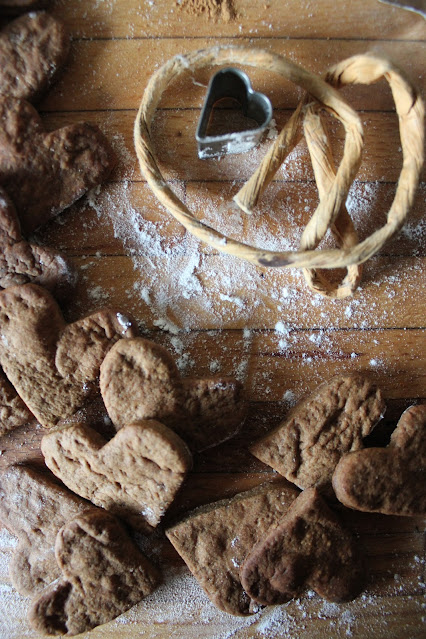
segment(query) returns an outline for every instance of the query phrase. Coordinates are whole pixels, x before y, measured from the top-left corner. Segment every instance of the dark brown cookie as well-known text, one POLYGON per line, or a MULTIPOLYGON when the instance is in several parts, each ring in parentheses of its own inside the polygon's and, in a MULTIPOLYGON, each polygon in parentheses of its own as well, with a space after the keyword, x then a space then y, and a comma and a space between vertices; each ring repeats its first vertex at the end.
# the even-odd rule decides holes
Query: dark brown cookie
POLYGON ((54 81, 66 61, 69 52, 70 40, 63 24, 55 18, 44 12, 27 14, 16 19, 5 26, 0 32, 0 94, 17 98, 22 98, 33 102, 40 98, 54 81))
POLYGON ((1 436, 16 428, 34 420, 34 418, 14 389, 0 369, 0 436, 1 436))
POLYGON ((260 540, 250 552, 241 569, 241 579, 243 587, 252 599, 261 604, 279 604, 284 603, 295 597, 307 586, 329 601, 338 602, 353 600, 361 591, 365 581, 364 563, 354 538, 351 533, 344 528, 338 518, 329 508, 315 487, 302 492, 294 502, 279 524, 260 540))
POLYGON ((12 202, 4 190, 0 186, 0 288, 6 288, 13 285, 31 282, 39 284, 58 294, 68 289, 75 281, 76 277, 75 273, 64 257, 49 248, 28 243, 21 236, 19 220, 12 202))
POLYGON ((26 11, 42 9, 46 8, 49 4, 49 0, 0 0, 0 16, 5 15, 14 15, 26 11))
POLYGON ((127 424, 146 419, 157 419, 177 432, 192 450, 203 450, 232 437, 242 425, 246 412, 246 405, 242 395, 242 385, 232 378, 182 379, 176 365, 168 351, 159 345, 141 337, 116 344, 106 357, 101 366, 100 385, 104 402, 114 426, 118 429, 127 424))
POLYGON ((124 427, 108 442, 92 429, 83 424, 77 424, 49 433, 42 438, 41 447, 46 464, 63 483, 74 492, 126 520, 135 527, 149 531, 156 527, 173 500, 192 464, 192 457, 186 445, 177 434, 162 424, 153 420, 147 420, 124 427))
POLYGON ((263 484, 250 491, 243 492, 230 499, 224 500, 201 507, 190 513, 180 522, 166 531, 167 536, 210 599, 219 609, 234 615, 248 615, 252 610, 252 601, 244 591, 239 578, 240 567, 254 544, 265 536, 271 527, 276 526, 299 492, 284 480, 279 480, 263 484))
POLYGON ((115 163, 114 155, 107 140, 96 126, 86 123, 74 124, 49 133, 45 131, 41 119, 33 107, 26 101, 2 96, 0 100, 0 120, 2 124, 0 131, 0 185, 4 187, 14 203, 21 223, 22 233, 26 235, 40 226, 69 206, 91 188, 104 181, 109 175, 115 163))
POLYGON ((49 427, 74 414, 98 389, 97 382, 100 364, 111 346, 122 337, 134 337, 137 333, 134 323, 122 313, 109 309, 102 310, 69 325, 65 323, 57 303, 48 291, 36 285, 13 286, 0 292, 0 331, 2 335, 0 342, 0 363, 7 377, 19 395, 33 414, 42 425, 49 427))
POLYGON ((50 635, 74 635, 84 632, 113 619, 133 606, 155 589, 160 580, 159 572, 139 550, 118 521, 107 513, 98 511, 83 514, 64 526, 57 535, 55 549, 56 558, 61 574, 61 578, 46 588, 32 603, 29 613, 30 624, 38 631, 50 635))
POLYGON ((377 512, 390 515, 411 516, 426 514, 426 404, 409 407, 402 415, 387 447, 383 448, 371 448, 351 453, 342 458, 333 473, 333 487, 337 497, 343 504, 352 509, 368 512, 377 512))
POLYGON ((313 486, 329 489, 334 468, 345 453, 364 447, 362 440, 369 434, 384 412, 385 406, 380 390, 373 384, 361 375, 345 375, 335 377, 319 387, 314 394, 296 406, 287 419, 270 433, 250 447, 250 452, 302 489, 313 486))
POLYGON ((64 487, 59 486, 50 475, 42 473, 26 465, 11 465, 0 476, 0 520, 10 532, 18 537, 18 545, 13 554, 9 568, 12 584, 21 594, 30 595, 40 591, 47 585, 62 575, 55 558, 54 550, 57 533, 62 526, 87 510, 95 510, 94 506, 73 494, 64 487))

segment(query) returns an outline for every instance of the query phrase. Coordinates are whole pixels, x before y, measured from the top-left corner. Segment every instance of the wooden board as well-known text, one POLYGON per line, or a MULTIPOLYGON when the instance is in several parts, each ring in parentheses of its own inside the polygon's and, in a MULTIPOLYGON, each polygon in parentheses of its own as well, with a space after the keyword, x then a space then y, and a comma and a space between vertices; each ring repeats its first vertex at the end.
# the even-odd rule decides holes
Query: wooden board
MULTIPOLYGON (((234 19, 190 12, 174 0, 55 0, 51 10, 66 23, 73 36, 71 58, 66 72, 41 105, 43 119, 50 130, 83 119, 98 124, 111 140, 120 161, 110 180, 38 232, 35 239, 62 250, 75 264, 80 276, 75 292, 63 305, 64 315, 71 321, 105 304, 133 313, 145 335, 169 348, 186 376, 235 375, 244 382, 251 409, 242 433, 229 442, 196 457, 193 470, 170 516, 249 488, 271 477, 271 471, 248 453, 246 445, 280 422, 297 400, 337 372, 362 371, 381 385, 389 406, 370 443, 385 444, 404 408, 425 398, 425 266, 424 183, 420 187, 406 228, 365 266, 362 286, 353 298, 334 302, 311 294, 298 271, 264 271, 218 253, 194 240, 159 206, 138 170, 132 139, 133 119, 147 81, 154 70, 173 55, 219 43, 268 48, 322 75, 329 66, 350 55, 371 50, 391 56, 424 92, 425 21, 418 15, 371 0, 344 2, 283 0, 233 0, 234 19)), ((155 594, 118 619, 83 636, 111 639, 164 639, 329 638, 416 639, 424 636, 424 593, 425 537, 423 520, 362 514, 340 510, 365 547, 370 572, 367 590, 354 602, 342 605, 328 604, 310 591, 286 606, 272 607, 244 620, 216 611, 161 532, 144 545, 164 571, 164 584, 155 594)), ((211 70, 206 70, 193 78, 185 77, 165 93, 154 123, 153 139, 163 172, 197 216, 230 235, 270 248, 296 249, 303 228, 316 206, 317 195, 306 147, 302 141, 276 175, 254 214, 248 219, 231 204, 232 197, 257 166, 269 142, 249 154, 205 162, 197 159, 194 133, 211 70)), ((400 139, 391 94, 383 81, 374 86, 346 89, 345 96, 360 113, 365 130, 363 162, 347 203, 361 238, 382 224, 392 201, 401 165, 400 139)), ((37 638, 25 621, 27 600, 13 592, 6 569, 14 540, 4 529, 0 533, 0 639, 37 638)), ((43 431, 32 424, 0 439, 0 465, 31 459, 41 462, 40 441, 43 431)), ((277 129, 286 121, 300 96, 298 88, 251 70, 252 85, 271 96, 277 129)), ((332 123, 332 133, 337 152, 342 142, 342 130, 332 123)))

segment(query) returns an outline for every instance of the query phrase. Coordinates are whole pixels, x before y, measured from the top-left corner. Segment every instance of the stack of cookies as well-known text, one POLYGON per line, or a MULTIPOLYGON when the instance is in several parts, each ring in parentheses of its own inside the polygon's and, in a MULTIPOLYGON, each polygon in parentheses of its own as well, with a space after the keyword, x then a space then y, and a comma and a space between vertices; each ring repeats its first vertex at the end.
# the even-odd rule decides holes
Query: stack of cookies
MULTIPOLYGON (((0 117, 2 124, 0 131, 0 239, 1 243, 0 288, 31 281, 39 283, 51 290, 61 291, 64 287, 68 290, 73 281, 73 274, 63 257, 50 249, 29 243, 24 238, 68 207, 86 192, 106 179, 115 165, 115 157, 107 140, 97 127, 84 122, 64 127, 55 131, 47 132, 35 107, 61 72, 66 62, 70 47, 70 39, 62 23, 44 11, 24 14, 6 23, 0 31, 0 117)), ((0 17, 40 5, 36 2, 7 0, 0 3, 0 17)))
POLYGON ((366 578, 363 554, 355 537, 343 524, 335 511, 338 500, 347 507, 360 511, 407 516, 426 514, 426 475, 426 405, 412 406, 403 414, 387 448, 364 448, 363 442, 384 413, 385 405, 380 390, 359 374, 334 377, 295 408, 284 422, 250 447, 252 454, 278 472, 283 478, 262 485, 251 491, 196 509, 166 531, 167 536, 212 601, 223 611, 236 615, 250 614, 260 606, 286 603, 309 587, 329 602, 351 601, 363 590, 366 578))
MULTIPOLYGON (((31 625, 48 634, 77 634, 116 617, 152 591, 159 581, 159 572, 135 546, 127 531, 132 529, 148 535, 155 530, 180 489, 192 465, 192 454, 215 445, 234 435, 242 425, 246 411, 240 383, 231 378, 182 379, 172 358, 164 348, 138 336, 134 321, 119 310, 105 309, 67 325, 51 292, 35 284, 11 286, 0 293, 0 363, 25 421, 32 419, 48 430, 40 443, 46 466, 53 472, 47 476, 26 465, 9 466, 0 478, 1 506, 0 521, 21 540, 12 563, 11 580, 18 591, 33 597, 29 617, 31 625), (113 432, 104 433, 104 413, 113 432)), ((7 425, 20 423, 12 408, 7 415, 7 425)))

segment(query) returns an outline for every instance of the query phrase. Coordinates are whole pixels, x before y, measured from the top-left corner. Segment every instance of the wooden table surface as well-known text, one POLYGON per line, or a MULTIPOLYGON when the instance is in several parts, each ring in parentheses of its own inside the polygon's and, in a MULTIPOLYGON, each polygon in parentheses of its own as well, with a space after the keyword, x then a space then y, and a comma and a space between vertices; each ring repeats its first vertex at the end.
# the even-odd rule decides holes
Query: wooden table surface
MULTIPOLYGON (((372 0, 355 0, 337 3, 329 0, 235 0, 214 18, 200 11, 203 3, 168 0, 57 0, 52 11, 66 22, 74 40, 67 70, 40 107, 46 126, 51 129, 83 119, 98 124, 110 139, 120 161, 109 182, 95 190, 38 233, 38 240, 64 251, 80 271, 77 287, 62 309, 70 321, 107 304, 135 315, 143 334, 169 348, 185 376, 232 375, 243 381, 250 404, 250 414, 240 436, 196 457, 194 468, 173 510, 174 515, 193 506, 234 494, 270 478, 272 471, 249 455, 246 445, 278 423, 297 400, 336 373, 362 370, 381 386, 387 401, 387 414, 375 430, 374 441, 385 443, 403 409, 425 397, 424 184, 420 188, 405 229, 365 266, 362 285, 353 297, 334 302, 309 292, 299 271, 261 270, 204 246, 185 232, 157 202, 139 173, 131 137, 136 110, 150 75, 171 56, 220 43, 259 47, 275 51, 319 74, 344 57, 368 51, 387 54, 407 72, 424 96, 425 22, 419 15, 372 0)), ((368 556, 369 578, 367 590, 356 601, 343 605, 329 604, 310 592, 285 606, 269 608, 249 618, 234 618, 214 609, 161 532, 143 544, 163 569, 164 585, 153 595, 120 618, 89 633, 92 638, 206 639, 367 637, 416 639, 424 636, 424 521, 341 511, 346 523, 358 534, 368 556)), ((197 159, 195 130, 211 69, 173 84, 164 95, 154 123, 153 140, 164 174, 189 207, 203 220, 237 238, 265 247, 296 250, 303 227, 316 207, 317 193, 305 144, 301 141, 278 173, 250 218, 231 205, 231 198, 257 166, 270 140, 251 153, 207 161, 197 159)), ((393 101, 385 82, 373 86, 350 88, 344 95, 360 113, 366 135, 363 162, 346 204, 362 238, 383 224, 401 167, 401 152, 393 101)), ((28 601, 12 590, 6 569, 14 539, 4 530, 0 532, 0 636, 5 639, 39 636, 28 628, 25 618, 28 601)), ((252 84, 272 99, 277 130, 287 120, 301 94, 296 87, 250 69, 252 84)), ((31 424, 0 440, 1 464, 39 457, 41 429, 31 424)), ((332 133, 337 149, 344 134, 333 124, 332 133)))

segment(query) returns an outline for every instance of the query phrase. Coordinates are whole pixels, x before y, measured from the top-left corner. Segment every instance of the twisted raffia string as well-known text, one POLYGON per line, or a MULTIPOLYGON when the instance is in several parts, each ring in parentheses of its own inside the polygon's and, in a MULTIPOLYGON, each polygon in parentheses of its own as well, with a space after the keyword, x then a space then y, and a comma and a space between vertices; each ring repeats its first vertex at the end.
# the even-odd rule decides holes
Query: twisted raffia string
MULTIPOLYGON (((315 106, 309 106, 306 111, 304 121, 304 132, 314 171, 315 178, 319 193, 319 197, 323 198, 335 178, 336 172, 328 132, 322 119, 315 106)), ((330 297, 339 298, 346 297, 353 294, 360 281, 362 273, 362 265, 353 264, 347 267, 347 273, 341 284, 330 282, 326 276, 313 269, 303 269, 304 275, 310 288, 314 291, 330 297)), ((335 221, 330 226, 331 231, 339 247, 350 248, 358 244, 358 236, 351 218, 348 213, 344 203, 335 221)), ((314 238, 307 235, 306 228, 301 239, 300 246, 301 250, 316 248, 320 240, 317 234, 314 238)), ((324 236, 328 228, 328 221, 324 219, 323 230, 324 236)))
MULTIPOLYGON (((326 83, 322 79, 278 55, 260 49, 219 46, 174 57, 157 71, 151 78, 144 93, 135 123, 134 134, 135 147, 142 173, 159 200, 175 218, 197 237, 220 251, 237 256, 260 266, 304 268, 309 283, 314 289, 326 295, 341 296, 351 294, 359 279, 359 274, 353 269, 340 288, 326 284, 312 269, 349 267, 360 264, 377 252, 387 239, 401 227, 412 203, 423 159, 423 104, 404 76, 386 60, 370 56, 358 56, 342 62, 329 72, 326 83), (153 153, 150 128, 154 113, 165 89, 185 71, 230 64, 246 65, 277 73, 300 86, 313 98, 342 122, 346 133, 343 157, 334 178, 328 169, 326 177, 319 178, 320 202, 303 234, 301 251, 268 251, 231 239, 198 220, 171 190, 162 176, 153 153), (400 120, 403 166, 394 202, 388 215, 387 224, 361 243, 354 243, 354 229, 343 211, 348 191, 359 167, 362 145, 362 129, 359 118, 331 85, 376 81, 384 74, 391 86, 400 120), (341 247, 337 249, 317 250, 317 246, 328 228, 334 226, 336 235, 341 237, 341 247)), ((296 140, 296 133, 292 133, 285 144, 287 154, 296 140)), ((270 164, 278 168, 278 162, 270 155, 270 164)), ((272 172, 265 170, 269 180, 272 172)), ((311 135, 311 147, 315 137, 311 135)), ((284 159, 281 147, 280 158, 284 159)))

